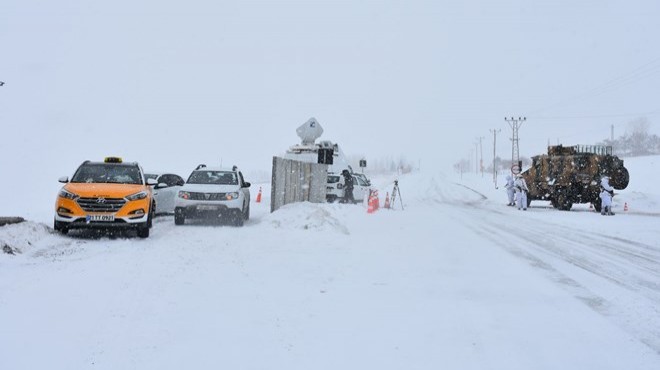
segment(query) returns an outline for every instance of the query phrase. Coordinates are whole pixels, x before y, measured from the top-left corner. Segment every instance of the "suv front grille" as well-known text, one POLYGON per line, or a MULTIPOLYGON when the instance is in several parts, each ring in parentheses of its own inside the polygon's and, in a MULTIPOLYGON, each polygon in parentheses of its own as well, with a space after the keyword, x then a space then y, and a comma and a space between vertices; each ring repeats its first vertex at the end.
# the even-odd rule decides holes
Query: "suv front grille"
POLYGON ((190 199, 193 200, 204 200, 217 201, 226 200, 226 193, 209 193, 191 192, 190 195, 190 199))
POLYGON ((77 201, 78 205, 86 212, 116 212, 123 207, 126 202, 126 200, 122 198, 98 198, 78 198, 77 201))

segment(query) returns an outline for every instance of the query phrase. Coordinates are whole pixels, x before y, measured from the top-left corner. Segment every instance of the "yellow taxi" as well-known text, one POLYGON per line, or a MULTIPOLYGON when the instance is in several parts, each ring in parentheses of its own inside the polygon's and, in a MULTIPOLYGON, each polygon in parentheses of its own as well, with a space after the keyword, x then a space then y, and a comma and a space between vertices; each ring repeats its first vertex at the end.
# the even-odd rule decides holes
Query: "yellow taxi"
POLYGON ((60 178, 59 182, 66 184, 59 191, 55 206, 54 229, 65 235, 70 229, 135 229, 140 238, 148 238, 156 205, 153 196, 152 186, 157 184, 153 179, 146 180, 141 167, 136 163, 124 163, 120 157, 108 157, 102 162, 85 161, 78 168, 71 178, 65 177, 60 178))

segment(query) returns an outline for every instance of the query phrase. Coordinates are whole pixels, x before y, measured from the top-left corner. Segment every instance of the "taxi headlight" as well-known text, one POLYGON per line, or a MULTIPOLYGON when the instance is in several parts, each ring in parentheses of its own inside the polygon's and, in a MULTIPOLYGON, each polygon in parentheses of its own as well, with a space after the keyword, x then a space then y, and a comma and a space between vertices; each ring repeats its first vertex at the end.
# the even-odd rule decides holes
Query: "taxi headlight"
POLYGON ((78 198, 79 196, 64 189, 61 189, 59 193, 59 197, 63 197, 62 198, 74 200, 78 198))
POLYGON ((229 192, 231 193, 226 193, 226 200, 230 200, 237 199, 239 197, 239 193, 237 192, 229 192))
POLYGON ((144 199, 148 196, 148 193, 146 191, 142 191, 128 196, 126 196, 126 199, 129 201, 133 201, 137 200, 144 199))
POLYGON ((178 193, 178 197, 184 199, 190 199, 190 193, 186 191, 179 191, 178 193))

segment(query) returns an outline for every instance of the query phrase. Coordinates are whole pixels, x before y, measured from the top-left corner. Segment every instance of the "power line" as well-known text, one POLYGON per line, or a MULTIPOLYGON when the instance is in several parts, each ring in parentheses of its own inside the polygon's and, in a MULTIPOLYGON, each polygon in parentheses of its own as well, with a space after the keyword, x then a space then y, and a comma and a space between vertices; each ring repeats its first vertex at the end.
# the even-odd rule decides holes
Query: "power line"
POLYGON ((544 107, 539 108, 528 113, 528 117, 536 113, 560 106, 566 105, 584 99, 601 95, 613 89, 613 88, 625 86, 654 74, 660 71, 660 58, 656 58, 633 70, 609 80, 602 84, 587 90, 584 92, 562 100, 544 107))
POLYGON ((640 116, 651 116, 655 115, 660 114, 660 109, 655 110, 643 113, 632 113, 620 114, 598 115, 589 115, 567 116, 534 116, 530 117, 536 120, 559 119, 572 119, 595 118, 620 118, 640 116))

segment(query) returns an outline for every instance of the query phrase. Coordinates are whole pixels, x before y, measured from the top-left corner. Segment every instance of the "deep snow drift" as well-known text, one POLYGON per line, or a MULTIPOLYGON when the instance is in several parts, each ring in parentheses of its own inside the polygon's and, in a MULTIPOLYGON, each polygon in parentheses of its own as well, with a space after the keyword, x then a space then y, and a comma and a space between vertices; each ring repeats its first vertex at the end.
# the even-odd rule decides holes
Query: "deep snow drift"
MULTIPOLYGON (((570 212, 559 212, 538 201, 526 213, 507 207, 504 189, 495 189, 489 177, 445 175, 432 170, 399 178, 404 209, 367 214, 364 205, 296 204, 268 214, 268 186, 264 184, 264 204, 252 203, 252 219, 242 228, 205 224, 175 226, 171 217, 157 218, 151 238, 93 236, 77 233, 65 237, 50 232, 48 216, 27 223, 0 228, 0 241, 16 247, 17 255, 0 254, 0 369, 238 368, 243 369, 436 369, 440 367, 464 369, 656 369, 660 364, 660 255, 657 226, 658 191, 642 182, 634 161, 625 161, 632 174, 631 186, 615 197, 615 217, 602 217, 583 205, 570 212), (631 209, 623 213, 623 202, 631 209)), ((374 179, 382 197, 391 190, 393 178, 374 179)), ((653 157, 639 160, 641 167, 657 166, 653 157)))

